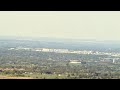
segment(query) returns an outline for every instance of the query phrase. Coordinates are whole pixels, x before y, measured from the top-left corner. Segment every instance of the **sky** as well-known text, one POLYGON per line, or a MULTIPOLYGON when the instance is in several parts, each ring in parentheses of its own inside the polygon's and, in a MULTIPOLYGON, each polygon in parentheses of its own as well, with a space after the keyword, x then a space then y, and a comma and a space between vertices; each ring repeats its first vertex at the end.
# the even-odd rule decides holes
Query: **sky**
POLYGON ((0 36, 10 36, 29 37, 45 37, 62 38, 81 39, 87 39, 106 40, 120 40, 120 11, 0 11, 0 36))

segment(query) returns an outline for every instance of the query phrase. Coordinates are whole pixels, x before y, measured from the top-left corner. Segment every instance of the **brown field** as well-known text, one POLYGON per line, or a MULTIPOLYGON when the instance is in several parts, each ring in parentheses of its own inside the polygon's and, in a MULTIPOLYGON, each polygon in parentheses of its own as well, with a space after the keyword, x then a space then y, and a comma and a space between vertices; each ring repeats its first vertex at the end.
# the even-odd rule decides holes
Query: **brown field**
POLYGON ((0 79, 34 79, 30 77, 14 77, 10 76, 0 75, 0 79))

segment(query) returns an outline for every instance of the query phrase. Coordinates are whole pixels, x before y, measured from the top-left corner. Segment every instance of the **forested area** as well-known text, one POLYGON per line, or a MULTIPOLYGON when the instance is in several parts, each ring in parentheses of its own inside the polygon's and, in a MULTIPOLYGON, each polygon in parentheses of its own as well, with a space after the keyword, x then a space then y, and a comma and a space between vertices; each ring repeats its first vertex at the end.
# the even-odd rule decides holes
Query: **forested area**
POLYGON ((39 79, 47 79, 51 78, 56 79, 82 79, 80 78, 87 79, 101 79, 116 78, 120 78, 120 73, 119 62, 115 64, 116 63, 100 63, 100 61, 102 58, 106 58, 109 56, 105 55, 92 55, 78 54, 62 53, 44 52, 29 51, 21 50, 11 50, 1 49, 0 54, 0 75, 7 75, 17 77, 29 77, 39 79), (70 60, 77 60, 85 62, 87 63, 84 63, 74 64, 70 63, 70 60), (98 62, 95 62, 96 61, 98 62))

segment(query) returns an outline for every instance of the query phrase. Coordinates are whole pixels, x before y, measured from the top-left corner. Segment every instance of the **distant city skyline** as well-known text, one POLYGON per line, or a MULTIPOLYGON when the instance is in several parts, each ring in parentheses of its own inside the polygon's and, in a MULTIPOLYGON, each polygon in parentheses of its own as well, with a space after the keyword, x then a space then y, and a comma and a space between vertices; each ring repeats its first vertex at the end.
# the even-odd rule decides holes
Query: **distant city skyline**
POLYGON ((28 37, 43 37, 62 38, 81 39, 86 39, 105 40, 120 40, 120 34, 119 36, 120 30, 120 11, 0 11, 0 36, 9 36, 28 37))

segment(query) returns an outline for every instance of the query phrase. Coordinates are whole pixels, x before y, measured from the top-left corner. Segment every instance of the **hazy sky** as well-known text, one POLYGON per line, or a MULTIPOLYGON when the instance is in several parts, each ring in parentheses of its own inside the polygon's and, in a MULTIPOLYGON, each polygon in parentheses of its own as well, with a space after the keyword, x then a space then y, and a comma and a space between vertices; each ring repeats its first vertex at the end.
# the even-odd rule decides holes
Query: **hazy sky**
POLYGON ((42 37, 53 37, 70 38, 87 39, 91 39, 110 40, 120 40, 120 11, 0 11, 0 36, 23 36, 42 37))

